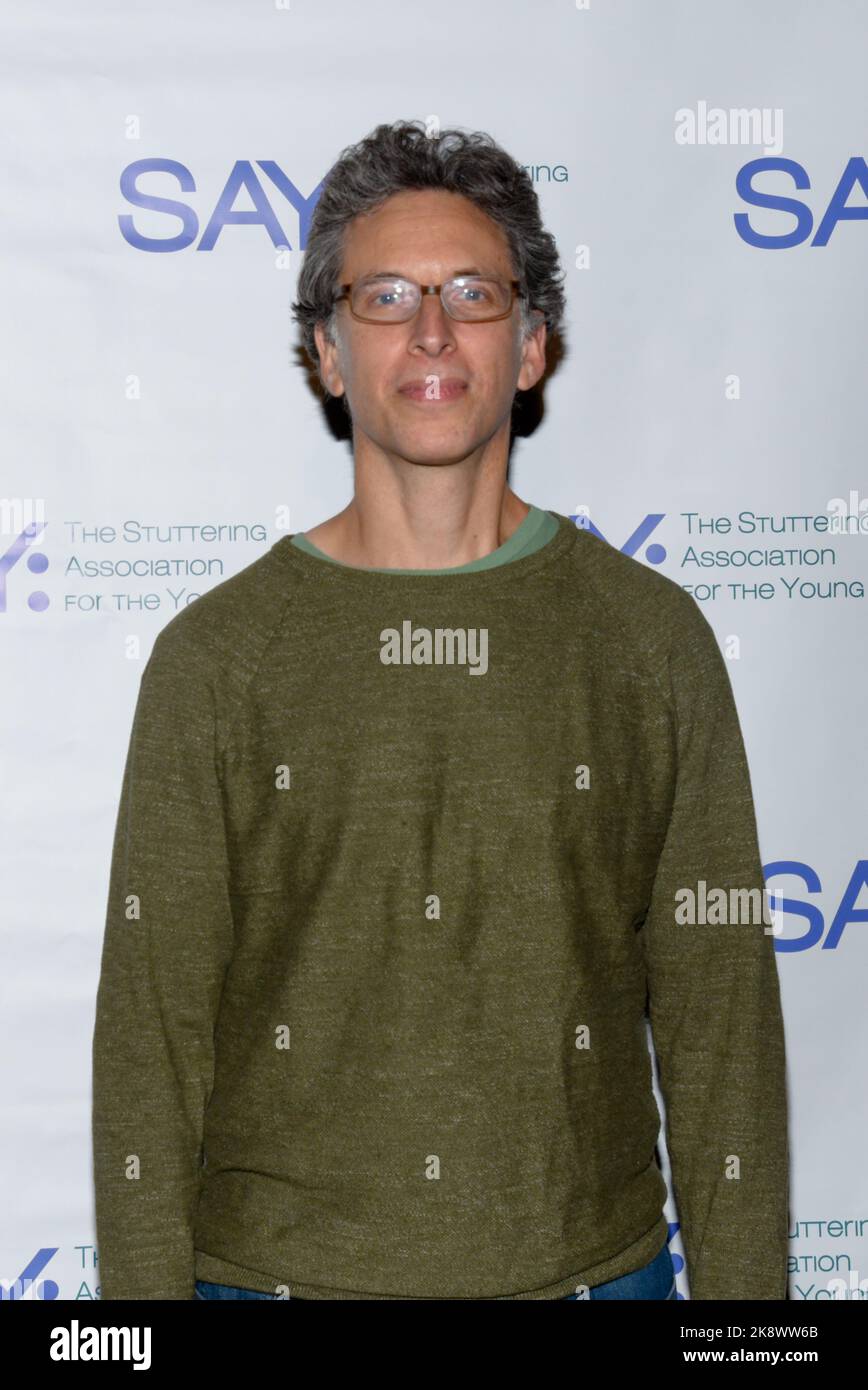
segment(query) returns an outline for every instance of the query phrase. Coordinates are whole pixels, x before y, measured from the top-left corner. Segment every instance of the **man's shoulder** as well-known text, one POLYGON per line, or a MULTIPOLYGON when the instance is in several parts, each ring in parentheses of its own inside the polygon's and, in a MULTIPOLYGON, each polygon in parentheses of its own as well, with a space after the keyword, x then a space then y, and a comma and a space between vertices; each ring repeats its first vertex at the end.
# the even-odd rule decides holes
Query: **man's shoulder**
POLYGON ((628 643, 669 653, 676 652, 689 642, 704 642, 713 637, 711 625, 698 603, 680 583, 649 563, 626 554, 589 527, 577 527, 579 535, 571 553, 577 589, 577 599, 588 592, 610 630, 618 631, 628 643))
POLYGON ((290 572, 276 560, 273 545, 255 560, 193 599, 160 629, 154 643, 154 653, 165 660, 204 662, 216 668, 242 669, 250 663, 254 665, 281 619, 295 592, 295 582, 290 572))

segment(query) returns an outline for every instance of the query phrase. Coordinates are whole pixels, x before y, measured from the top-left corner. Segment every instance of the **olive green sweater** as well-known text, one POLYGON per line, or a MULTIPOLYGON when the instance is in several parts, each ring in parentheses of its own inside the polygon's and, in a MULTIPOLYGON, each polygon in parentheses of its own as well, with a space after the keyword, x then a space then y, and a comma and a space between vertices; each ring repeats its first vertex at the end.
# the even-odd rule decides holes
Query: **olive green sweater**
POLYGON ((551 1299, 642 1267, 666 1241, 665 1185, 654 1155, 659 1128, 643 1015, 649 1006, 692 1298, 786 1298, 787 1126, 784 1037, 773 934, 733 908, 734 891, 764 888, 749 774, 727 668, 705 615, 680 586, 555 512, 556 536, 510 563, 463 573, 371 571, 330 563, 284 537, 259 559, 185 608, 159 633, 141 680, 116 825, 93 1045, 93 1127, 97 1238, 102 1298, 192 1299, 196 1278, 310 1298, 551 1299), (684 891, 729 899, 729 920, 684 922, 684 891))

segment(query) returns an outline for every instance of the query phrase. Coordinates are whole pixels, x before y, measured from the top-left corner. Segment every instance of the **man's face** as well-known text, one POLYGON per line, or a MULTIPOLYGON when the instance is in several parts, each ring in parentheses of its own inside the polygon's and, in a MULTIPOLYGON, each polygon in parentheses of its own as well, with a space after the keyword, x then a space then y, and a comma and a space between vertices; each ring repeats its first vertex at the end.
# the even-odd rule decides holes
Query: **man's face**
MULTIPOLYGON (((423 295, 417 315, 407 323, 371 324, 354 319, 346 299, 337 306, 335 345, 327 343, 321 324, 315 330, 325 380, 333 396, 345 392, 352 415, 356 449, 360 433, 389 454, 418 464, 446 464, 463 460, 508 426, 515 389, 529 389, 541 377, 545 364, 545 325, 541 321, 531 337, 522 342, 517 300, 508 318, 487 322, 460 322, 447 315, 438 295, 423 295), (438 380, 427 392, 412 396, 401 390, 412 382, 425 384, 433 376, 438 380)), ((409 190, 392 196, 377 212, 357 217, 346 231, 341 284, 384 271, 401 275, 420 284, 440 284, 460 273, 492 275, 509 282, 514 276, 506 239, 500 228, 468 199, 442 190, 409 190)))

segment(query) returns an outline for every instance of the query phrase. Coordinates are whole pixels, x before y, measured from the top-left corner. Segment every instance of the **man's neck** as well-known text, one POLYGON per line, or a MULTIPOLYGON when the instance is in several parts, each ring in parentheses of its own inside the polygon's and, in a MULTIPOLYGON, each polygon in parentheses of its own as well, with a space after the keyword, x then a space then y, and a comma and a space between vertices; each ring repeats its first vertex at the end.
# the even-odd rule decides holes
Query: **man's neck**
POLYGON ((498 491, 479 486, 468 497, 452 488, 437 489, 441 494, 434 500, 426 488, 427 495, 408 496, 404 490, 375 496, 358 488, 347 508, 305 533, 307 539, 326 555, 347 565, 364 568, 437 569, 465 565, 492 553, 512 535, 527 516, 531 508, 502 482, 498 491))

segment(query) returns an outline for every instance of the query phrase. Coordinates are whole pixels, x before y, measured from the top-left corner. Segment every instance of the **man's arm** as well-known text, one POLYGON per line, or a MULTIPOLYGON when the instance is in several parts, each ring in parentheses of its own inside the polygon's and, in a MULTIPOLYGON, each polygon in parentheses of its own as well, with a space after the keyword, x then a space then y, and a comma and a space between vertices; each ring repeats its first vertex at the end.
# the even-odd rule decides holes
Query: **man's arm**
POLYGON ((115 833, 93 1043, 93 1139, 96 1227, 102 1299, 192 1299, 195 1295, 193 1227, 199 1190, 204 1111, 213 1085, 213 1035, 220 995, 233 944, 222 800, 217 770, 215 693, 209 671, 199 652, 170 624, 157 638, 141 681, 124 774, 115 833))
POLYGON ((640 932, 647 968, 651 1024, 666 1115, 667 1144, 686 1255, 692 1299, 787 1299, 788 1153, 784 1030, 773 936, 751 911, 730 912, 731 889, 758 889, 762 904, 764 885, 748 765, 728 671, 711 626, 692 600, 695 610, 670 658, 669 669, 677 732, 678 768, 675 798, 646 919, 640 932), (699 896, 700 882, 726 892, 728 924, 676 922, 676 892, 687 887, 699 896))

